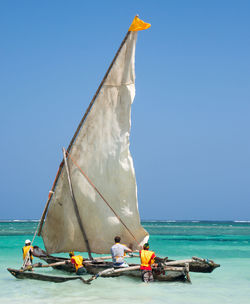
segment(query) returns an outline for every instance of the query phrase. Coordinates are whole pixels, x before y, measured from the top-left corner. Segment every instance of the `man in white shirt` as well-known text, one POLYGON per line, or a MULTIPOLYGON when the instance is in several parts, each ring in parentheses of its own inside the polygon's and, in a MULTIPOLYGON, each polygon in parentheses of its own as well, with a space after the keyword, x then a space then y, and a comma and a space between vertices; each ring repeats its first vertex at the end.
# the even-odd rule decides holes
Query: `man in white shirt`
POLYGON ((116 236, 114 240, 115 240, 115 244, 111 247, 111 253, 113 262, 113 266, 116 267, 128 267, 128 264, 124 261, 124 257, 126 252, 132 252, 132 250, 124 245, 120 243, 121 238, 118 236, 116 236))

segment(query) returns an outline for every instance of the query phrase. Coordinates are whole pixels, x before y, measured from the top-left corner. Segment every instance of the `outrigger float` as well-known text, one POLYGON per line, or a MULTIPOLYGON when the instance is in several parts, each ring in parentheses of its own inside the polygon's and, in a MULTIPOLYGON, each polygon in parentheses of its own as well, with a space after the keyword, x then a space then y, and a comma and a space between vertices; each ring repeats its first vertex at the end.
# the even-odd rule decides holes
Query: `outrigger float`
MULTIPOLYGON (((144 22, 136 16, 133 21, 104 77, 86 111, 67 149, 63 149, 63 159, 61 163, 47 201, 37 230, 38 236, 42 236, 46 252, 41 258, 50 264, 46 265, 37 264, 32 267, 51 267, 69 272, 74 272, 73 266, 67 263, 67 259, 51 256, 51 254, 74 251, 81 252, 87 252, 89 258, 83 262, 88 273, 93 275, 90 279, 86 280, 82 277, 74 276, 63 277, 40 274, 25 268, 19 270, 8 268, 9 272, 17 278, 22 279, 32 279, 55 282, 61 282, 80 279, 85 283, 89 283, 99 276, 110 277, 124 275, 136 277, 141 277, 139 264, 130 264, 128 268, 113 268, 112 263, 101 258, 93 258, 91 254, 109 254, 115 236, 120 236, 123 242, 134 251, 141 249, 143 244, 148 241, 149 234, 141 225, 138 208, 137 193, 137 187, 132 157, 129 148, 129 140, 131 125, 131 105, 135 96, 135 49, 138 31, 149 28, 150 24, 144 22)), ((219 266, 212 261, 195 258, 179 261, 161 259, 157 258, 161 265, 153 270, 154 279, 161 281, 179 281, 190 282, 189 271, 210 272, 219 266)))

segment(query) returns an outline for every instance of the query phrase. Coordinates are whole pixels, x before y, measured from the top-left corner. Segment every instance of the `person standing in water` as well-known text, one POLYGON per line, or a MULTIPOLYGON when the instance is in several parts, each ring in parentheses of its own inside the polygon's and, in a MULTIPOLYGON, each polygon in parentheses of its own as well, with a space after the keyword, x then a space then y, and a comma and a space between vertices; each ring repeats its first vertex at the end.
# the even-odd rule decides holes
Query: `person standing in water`
POLYGON ((23 256, 23 268, 30 266, 32 266, 33 260, 33 246, 31 246, 31 242, 28 238, 25 242, 25 246, 22 248, 23 256))
POLYGON ((149 245, 150 244, 146 243, 143 245, 143 249, 140 251, 141 267, 140 265, 141 273, 141 277, 143 282, 153 282, 154 280, 153 274, 152 271, 152 264, 154 264, 154 259, 156 256, 154 252, 153 251, 149 251, 149 245))
POLYGON ((79 255, 75 255, 74 252, 70 252, 69 254, 71 263, 75 266, 76 273, 77 275, 81 275, 86 273, 86 270, 83 265, 83 257, 79 255))

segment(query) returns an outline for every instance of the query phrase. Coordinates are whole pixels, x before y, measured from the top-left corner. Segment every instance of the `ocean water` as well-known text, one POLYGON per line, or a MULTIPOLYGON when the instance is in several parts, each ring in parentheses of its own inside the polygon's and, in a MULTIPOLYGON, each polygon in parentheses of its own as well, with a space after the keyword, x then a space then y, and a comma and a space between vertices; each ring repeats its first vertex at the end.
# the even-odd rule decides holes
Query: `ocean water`
MULTIPOLYGON (((193 284, 156 282, 150 284, 146 284, 137 279, 124 277, 112 278, 99 278, 90 285, 86 285, 79 281, 74 281, 62 283, 55 283, 30 280, 19 280, 12 276, 6 269, 7 267, 18 268, 22 265, 22 256, 21 249, 26 238, 32 239, 38 223, 34 221, 8 221, 0 223, 0 303, 20 303, 30 301, 34 303, 123 303, 169 303, 173 304, 182 303, 211 303, 215 304, 236 303, 250 303, 250 222, 175 222, 159 221, 143 222, 143 225, 150 234, 150 241, 151 249, 155 251, 157 255, 163 257, 167 256, 172 259, 181 259, 195 256, 211 259, 222 265, 216 269, 211 273, 190 273, 193 284)), ((48 269, 40 269, 39 272, 62 275, 61 271, 48 269)), ((34 244, 44 248, 42 238, 36 237, 34 244)))

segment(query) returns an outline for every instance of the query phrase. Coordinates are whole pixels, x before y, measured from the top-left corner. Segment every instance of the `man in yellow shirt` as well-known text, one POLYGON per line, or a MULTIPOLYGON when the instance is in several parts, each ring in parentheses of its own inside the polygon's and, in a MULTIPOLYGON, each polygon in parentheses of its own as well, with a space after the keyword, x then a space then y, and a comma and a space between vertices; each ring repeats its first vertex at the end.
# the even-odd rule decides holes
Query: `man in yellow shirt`
POLYGON ((156 256, 154 252, 153 251, 149 251, 149 244, 147 243, 145 243, 142 250, 140 252, 141 265, 140 270, 141 268, 142 281, 145 282, 153 282, 154 280, 152 270, 152 264, 154 264, 154 259, 156 256))
POLYGON ((79 255, 75 255, 74 252, 70 252, 69 254, 71 263, 75 266, 76 274, 79 275, 86 274, 86 269, 84 267, 82 261, 83 263, 83 257, 79 255))
POLYGON ((33 259, 33 246, 31 246, 31 242, 28 238, 25 242, 25 246, 22 248, 23 256, 23 266, 24 268, 32 265, 33 259))

